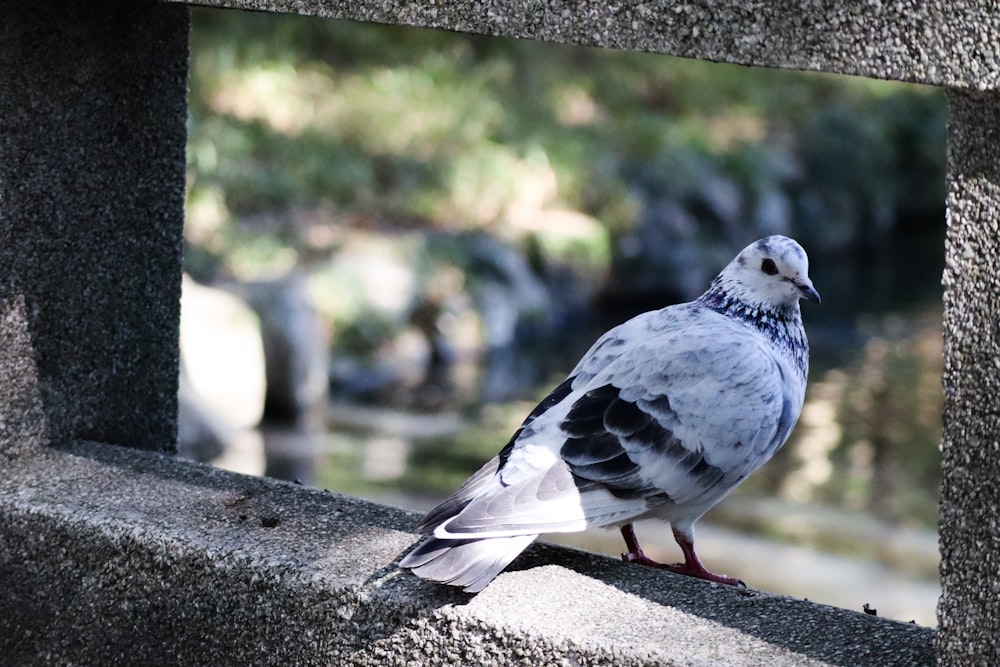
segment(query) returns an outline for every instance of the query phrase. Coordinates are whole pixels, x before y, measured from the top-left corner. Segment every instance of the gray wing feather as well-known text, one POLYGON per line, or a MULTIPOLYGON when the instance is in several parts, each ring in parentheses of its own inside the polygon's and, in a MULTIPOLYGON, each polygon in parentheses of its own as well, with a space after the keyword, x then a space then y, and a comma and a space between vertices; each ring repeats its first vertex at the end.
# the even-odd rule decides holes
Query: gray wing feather
POLYGON ((488 491, 494 482, 497 475, 505 466, 509 457, 520 437, 532 424, 539 415, 560 402, 572 392, 573 377, 570 377, 557 387, 532 410, 499 454, 482 467, 468 479, 452 494, 444 501, 425 515, 417 526, 417 530, 423 532, 434 528, 463 511, 468 504, 488 491))
POLYGON ((401 560, 400 567, 409 569, 423 578, 433 581, 462 587, 467 592, 474 593, 480 591, 491 581, 535 539, 538 535, 520 535, 511 537, 457 540, 428 537, 401 560))
POLYGON ((416 526, 416 531, 423 532, 431 530, 438 525, 462 512, 470 502, 490 488, 493 479, 502 466, 501 456, 497 455, 475 473, 457 490, 444 501, 427 513, 416 526))

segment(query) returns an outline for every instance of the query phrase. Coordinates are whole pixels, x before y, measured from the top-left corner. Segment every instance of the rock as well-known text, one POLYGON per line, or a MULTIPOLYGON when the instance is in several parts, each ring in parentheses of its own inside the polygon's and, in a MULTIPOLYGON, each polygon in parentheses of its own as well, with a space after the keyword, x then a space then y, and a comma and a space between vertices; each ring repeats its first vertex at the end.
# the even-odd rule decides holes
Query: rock
POLYGON ((492 349, 505 348, 514 344, 518 333, 533 329, 537 330, 546 328, 554 304, 545 285, 533 271, 524 254, 489 235, 474 235, 466 250, 470 259, 466 269, 466 285, 482 317, 485 336, 485 346, 492 349))
POLYGON ((180 337, 181 361, 190 385, 191 395, 198 397, 203 409, 212 413, 232 429, 249 428, 258 424, 263 414, 266 385, 264 352, 260 331, 260 322, 252 309, 239 298, 222 290, 200 285, 185 276, 182 289, 180 337))
POLYGON ((243 296, 255 312, 260 321, 265 365, 266 387, 263 418, 269 422, 294 424, 322 412, 328 397, 329 335, 317 311, 311 303, 307 292, 308 282, 305 274, 297 273, 277 280, 254 282, 231 286, 230 290, 243 296))
POLYGON ((257 318, 250 307, 237 297, 222 290, 204 286, 185 276, 183 282, 181 308, 181 369, 179 381, 178 449, 181 456, 249 474, 261 474, 264 468, 261 448, 251 429, 256 426, 262 416, 266 381, 263 350, 257 318))
POLYGON ((181 457, 200 462, 209 462, 221 456, 228 446, 228 429, 219 416, 204 406, 204 401, 193 389, 183 366, 180 368, 178 406, 178 453, 181 457))

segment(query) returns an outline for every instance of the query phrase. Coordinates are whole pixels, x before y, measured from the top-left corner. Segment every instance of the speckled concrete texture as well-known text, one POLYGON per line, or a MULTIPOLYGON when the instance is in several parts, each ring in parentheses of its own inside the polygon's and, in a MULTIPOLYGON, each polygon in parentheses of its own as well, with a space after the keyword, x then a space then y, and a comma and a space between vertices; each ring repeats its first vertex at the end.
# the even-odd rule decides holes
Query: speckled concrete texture
POLYGON ((940 501, 940 527, 942 596, 939 605, 941 665, 997 664, 1000 659, 1000 548, 1000 412, 996 409, 1000 388, 1000 211, 1000 94, 972 94, 949 92, 948 221, 945 276, 945 426, 943 440, 943 479, 940 501))
POLYGON ((477 598, 396 572, 393 563, 413 540, 406 513, 326 493, 219 472, 137 449, 170 450, 175 437, 177 349, 184 175, 187 7, 140 1, 9 0, 0 21, 0 462, 0 662, 7 664, 313 664, 920 665, 933 663, 933 641, 943 665, 996 664, 1000 661, 1000 485, 1000 413, 995 406, 1000 384, 1000 95, 1000 58, 1000 3, 977 0, 821 2, 814 0, 612 3, 601 1, 201 0, 200 4, 422 26, 654 52, 755 65, 846 73, 950 86, 948 229, 945 280, 945 423, 941 509, 942 583, 941 632, 752 591, 721 588, 551 546, 537 545, 477 598), (60 449, 42 446, 82 439, 125 444, 136 450, 77 442, 60 449))
POLYGON ((14 0, 4 3, 0 32, 0 343, 0 453, 12 456, 43 443, 81 437, 154 449, 172 448, 176 431, 177 354, 186 131, 187 8, 150 3, 118 2, 80 3, 69 0, 14 0))
POLYGON ((413 514, 317 490, 233 474, 147 452, 90 443, 77 443, 65 448, 48 448, 11 462, 0 481, 0 647, 6 665, 100 664, 325 665, 768 665, 914 666, 932 664, 933 630, 754 591, 740 591, 550 545, 537 545, 476 598, 398 571, 393 564, 417 538, 407 531, 416 518, 413 514))
POLYGON ((843 2, 808 0, 725 0, 690 2, 671 0, 635 3, 600 0, 439 0, 428 2, 366 0, 197 0, 196 4, 410 25, 670 54, 680 56, 753 65, 823 71, 979 89, 993 88, 1000 84, 1000 4, 981 0, 871 0, 843 2))

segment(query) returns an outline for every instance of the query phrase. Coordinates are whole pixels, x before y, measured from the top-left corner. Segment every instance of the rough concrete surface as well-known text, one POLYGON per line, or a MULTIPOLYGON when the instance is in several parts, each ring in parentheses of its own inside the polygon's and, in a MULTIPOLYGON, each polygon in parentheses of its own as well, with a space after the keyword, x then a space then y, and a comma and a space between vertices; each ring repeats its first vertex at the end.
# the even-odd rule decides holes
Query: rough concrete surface
POLYGON ((416 539, 408 531, 415 515, 318 490, 238 475, 152 453, 92 443, 76 443, 66 448, 46 449, 11 462, 0 482, 0 577, 5 590, 0 599, 0 654, 9 664, 424 665, 520 664, 525 665, 931 665, 933 630, 755 591, 740 591, 550 545, 536 545, 476 598, 396 571, 394 563, 416 539))
POLYGON ((4 3, 0 31, 0 387, 0 453, 11 455, 46 442, 86 438, 150 448, 170 447, 176 430, 177 348, 185 162, 188 10, 184 7, 132 2, 77 3, 70 0, 13 0, 4 3))
POLYGON ((942 444, 943 476, 940 500, 940 528, 942 596, 939 603, 939 644, 942 665, 996 664, 1000 656, 1000 501, 1000 415, 995 404, 1000 393, 1000 375, 998 371, 1000 324, 1000 140, 1000 94, 968 94, 951 91, 949 95, 948 169, 948 227, 946 243, 945 292, 945 350, 944 393, 946 418, 942 444))
POLYGON ((193 4, 371 21, 670 54, 679 56, 752 65, 833 72, 975 89, 996 88, 1000 80, 1000 4, 992 0, 871 0, 844 2, 808 0, 724 0, 692 2, 669 0, 635 3, 611 3, 604 0, 439 0, 430 2, 363 0, 197 0, 193 4))
POLYGON ((942 665, 995 664, 1000 660, 1000 485, 998 336, 1000 327, 1000 98, 993 93, 1000 81, 1000 3, 971 0, 820 2, 813 0, 611 3, 595 0, 440 0, 433 2, 318 0, 201 0, 200 4, 412 25, 663 53, 746 64, 837 72, 950 86, 948 230, 945 279, 945 422, 941 508, 942 586, 939 632, 766 594, 718 587, 541 544, 475 599, 395 572, 393 563, 411 542, 409 514, 352 499, 176 462, 157 454, 82 443, 55 450, 41 445, 91 439, 151 450, 170 449, 176 430, 178 312, 183 208, 187 7, 137 1, 8 0, 0 26, 0 481, 0 662, 7 664, 606 664, 917 665, 933 663, 932 642, 936 641, 942 665))

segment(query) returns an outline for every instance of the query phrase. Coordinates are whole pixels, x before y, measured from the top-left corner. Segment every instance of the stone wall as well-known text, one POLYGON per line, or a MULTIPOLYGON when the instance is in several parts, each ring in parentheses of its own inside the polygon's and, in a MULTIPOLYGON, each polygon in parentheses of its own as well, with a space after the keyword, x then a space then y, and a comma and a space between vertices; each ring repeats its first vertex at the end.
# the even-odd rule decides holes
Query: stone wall
POLYGON ((172 450, 176 431, 179 303, 186 139, 187 9, 179 6, 125 2, 75 3, 62 0, 15 0, 5 3, 0 28, 0 353, 0 453, 13 453, 44 443, 83 438, 162 451, 172 450))
POLYGON ((815 0, 717 0, 698 2, 671 0, 611 3, 601 0, 494 0, 488 3, 469 0, 437 0, 429 3, 398 0, 195 0, 192 4, 398 24, 659 53, 721 62, 841 73, 962 88, 991 89, 1000 83, 1000 10, 984 0, 909 0, 850 2, 819 2, 815 0))
POLYGON ((94 443, 78 443, 66 448, 51 448, 9 464, 0 483, 0 655, 10 665, 425 665, 709 665, 730 664, 778 666, 824 665, 902 667, 933 664, 933 630, 752 590, 738 590, 560 547, 537 545, 479 595, 473 596, 398 571, 393 563, 412 545, 414 514, 314 489, 238 475, 152 453, 94 443))
POLYGON ((942 595, 938 608, 942 662, 950 664, 995 664, 1000 656, 1000 635, 988 629, 1000 628, 1000 518, 1000 415, 995 406, 1000 393, 1000 298, 1000 132, 1000 97, 997 93, 977 94, 954 91, 949 92, 948 215, 945 276, 945 418, 942 449, 944 475, 940 498, 940 530, 942 595))
MULTIPOLYGON (((23 664, 131 662, 266 662, 382 664, 483 662, 494 658, 526 663, 718 664, 926 664, 930 631, 762 594, 722 590, 561 550, 535 549, 521 565, 548 565, 506 575, 469 603, 454 592, 393 575, 392 561, 410 540, 401 514, 355 501, 202 469, 110 445, 171 452, 176 432, 177 330, 183 202, 187 8, 140 1, 12 0, 0 25, 0 393, 0 451, 5 461, 0 487, 0 563, 3 648, 23 664), (51 448, 85 439, 103 443, 51 448)), ((997 326, 1000 187, 999 6, 974 0, 827 3, 799 0, 628 3, 441 0, 437 2, 206 0, 203 4, 405 24, 640 50, 765 66, 803 68, 950 86, 948 233, 945 280, 946 368, 941 522, 943 591, 937 659, 943 664, 994 664, 1000 661, 998 537, 1000 451, 995 396, 999 381, 997 326)))

